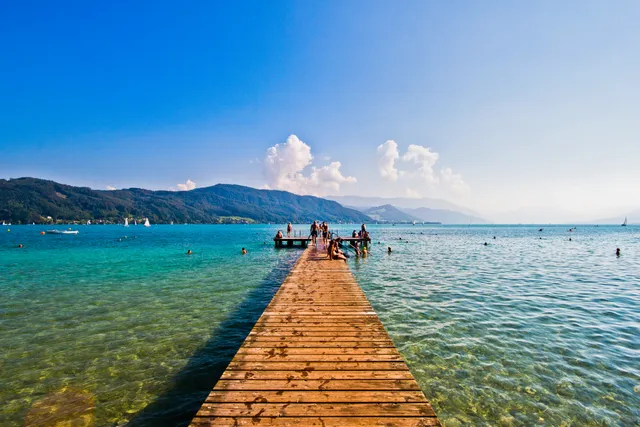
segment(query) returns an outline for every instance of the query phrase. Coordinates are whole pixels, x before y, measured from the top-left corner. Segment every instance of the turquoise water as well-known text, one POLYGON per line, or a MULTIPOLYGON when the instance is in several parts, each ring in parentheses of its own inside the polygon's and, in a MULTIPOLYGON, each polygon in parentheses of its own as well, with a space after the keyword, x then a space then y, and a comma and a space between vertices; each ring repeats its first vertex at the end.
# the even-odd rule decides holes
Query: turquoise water
MULTIPOLYGON (((569 234, 566 227, 488 227, 371 226, 374 242, 369 258, 349 261, 355 275, 446 426, 470 425, 631 426, 640 423, 640 227, 581 227, 569 234), (619 258, 613 253, 618 246, 623 252, 619 258)), ((13 226, 0 233, 0 426, 22 426, 49 405, 90 409, 83 415, 96 426, 182 425, 204 397, 297 258, 298 250, 275 250, 270 240, 277 226, 188 226, 139 227, 80 226, 78 236, 40 235, 41 226, 13 226), (241 246, 250 250, 247 256, 240 255, 241 246)), ((341 235, 353 229, 343 225, 341 235)))

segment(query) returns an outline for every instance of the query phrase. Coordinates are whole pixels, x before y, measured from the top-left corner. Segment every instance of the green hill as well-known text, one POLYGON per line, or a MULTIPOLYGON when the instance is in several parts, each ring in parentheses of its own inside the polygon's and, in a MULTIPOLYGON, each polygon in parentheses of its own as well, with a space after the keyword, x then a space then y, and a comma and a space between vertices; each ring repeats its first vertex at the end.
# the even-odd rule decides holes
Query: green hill
POLYGON ((122 222, 124 217, 137 218, 148 217, 152 223, 230 223, 239 222, 278 223, 295 222, 302 223, 320 219, 332 222, 370 222, 370 218, 361 212, 343 207, 339 203, 311 196, 301 196, 282 191, 262 190, 236 185, 219 184, 214 186, 187 191, 154 191, 135 188, 109 191, 95 190, 84 187, 76 187, 34 178, 0 180, 0 220, 17 224, 46 222, 48 216, 53 221, 91 221, 122 222))

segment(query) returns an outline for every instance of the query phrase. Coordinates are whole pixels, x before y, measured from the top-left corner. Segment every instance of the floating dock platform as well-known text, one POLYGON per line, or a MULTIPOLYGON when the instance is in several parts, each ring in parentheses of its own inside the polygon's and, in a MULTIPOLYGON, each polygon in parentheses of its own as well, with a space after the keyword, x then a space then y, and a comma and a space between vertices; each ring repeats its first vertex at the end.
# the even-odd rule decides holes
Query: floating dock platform
POLYGON ((328 259, 326 252, 312 247, 306 249, 209 395, 193 420, 190 426, 255 426, 344 427, 348 426, 371 427, 420 427, 441 425, 433 410, 345 262, 328 259))

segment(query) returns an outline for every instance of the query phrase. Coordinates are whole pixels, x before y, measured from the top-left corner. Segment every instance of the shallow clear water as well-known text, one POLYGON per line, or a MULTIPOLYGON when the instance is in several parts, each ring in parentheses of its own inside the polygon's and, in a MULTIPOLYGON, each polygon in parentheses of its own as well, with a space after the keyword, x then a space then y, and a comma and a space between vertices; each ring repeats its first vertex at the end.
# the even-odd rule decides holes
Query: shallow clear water
POLYGON ((176 226, 141 227, 80 226, 78 235, 39 235, 46 228, 35 226, 10 227, 10 234, 4 228, 0 240, 0 426, 21 426, 31 408, 58 396, 63 401, 88 400, 95 404, 94 419, 97 426, 124 425, 128 419, 139 425, 157 425, 159 418, 179 423, 194 405, 196 409, 215 381, 215 371, 224 368, 290 269, 300 251, 274 250, 271 244, 262 244, 275 233, 270 226, 176 226), (240 255, 242 246, 250 250, 247 256, 240 255), (185 254, 189 248, 194 252, 189 256, 185 254))
MULTIPOLYGON (((352 270, 446 426, 467 425, 640 425, 640 227, 580 227, 570 234, 565 227, 488 227, 371 226, 374 242, 371 255, 365 260, 350 259, 352 270), (615 247, 622 248, 622 257, 615 257, 615 247)), ((79 236, 39 235, 44 228, 36 226, 12 226, 0 236, 0 426, 22 426, 44 403, 91 402, 94 425, 180 425, 206 394, 301 252, 274 249, 270 240, 277 226, 189 226, 139 227, 81 226, 79 236), (239 255, 242 246, 250 250, 247 256, 239 255)), ((352 230, 343 225, 341 235, 352 230)))
POLYGON ((472 425, 627 426, 640 425, 640 227, 579 227, 569 234, 566 226, 548 227, 539 233, 539 227, 411 227, 371 230, 381 242, 367 260, 354 262, 353 271, 445 426, 472 425), (384 251, 389 244, 394 249, 390 256, 384 251), (617 246, 622 250, 622 257, 614 256, 617 246))

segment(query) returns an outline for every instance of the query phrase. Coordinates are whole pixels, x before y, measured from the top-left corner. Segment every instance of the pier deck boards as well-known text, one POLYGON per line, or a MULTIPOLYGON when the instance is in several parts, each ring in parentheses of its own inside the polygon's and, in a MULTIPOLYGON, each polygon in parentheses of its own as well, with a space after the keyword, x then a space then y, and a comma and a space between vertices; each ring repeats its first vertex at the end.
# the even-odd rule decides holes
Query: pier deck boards
POLYGON ((266 309, 193 420, 191 426, 262 426, 339 427, 353 426, 368 427, 409 427, 440 426, 437 417, 344 261, 329 261, 324 252, 311 247, 305 251, 266 309))

